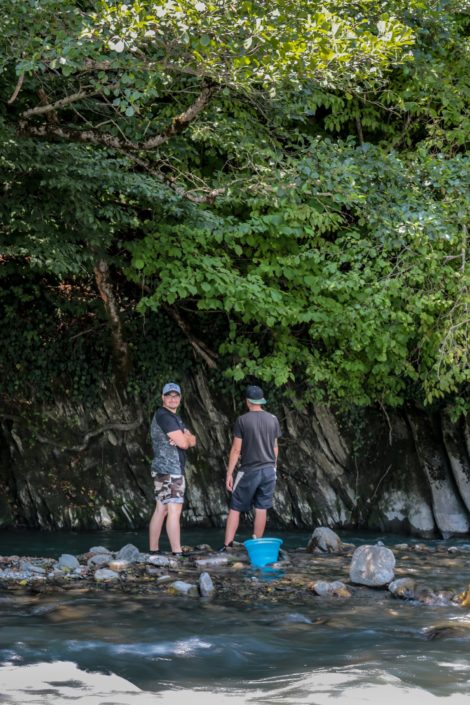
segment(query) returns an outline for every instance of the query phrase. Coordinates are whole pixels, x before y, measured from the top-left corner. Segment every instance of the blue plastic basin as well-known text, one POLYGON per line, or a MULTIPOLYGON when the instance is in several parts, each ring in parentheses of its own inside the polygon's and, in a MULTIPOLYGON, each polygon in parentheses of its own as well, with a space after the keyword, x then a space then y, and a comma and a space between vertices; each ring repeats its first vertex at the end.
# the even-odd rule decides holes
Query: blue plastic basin
POLYGON ((283 542, 283 539, 273 538, 260 538, 258 539, 251 539, 244 542, 244 546, 246 547, 251 563, 255 567, 261 567, 277 561, 280 547, 283 542))

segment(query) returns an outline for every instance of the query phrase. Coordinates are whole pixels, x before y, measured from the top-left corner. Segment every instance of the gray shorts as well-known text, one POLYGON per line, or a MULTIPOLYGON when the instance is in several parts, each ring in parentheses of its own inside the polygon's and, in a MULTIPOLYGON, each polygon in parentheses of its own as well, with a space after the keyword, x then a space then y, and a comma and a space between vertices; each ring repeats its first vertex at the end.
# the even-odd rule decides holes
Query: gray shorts
POLYGON ((276 480, 276 472, 274 467, 270 466, 254 470, 244 471, 239 471, 236 476, 230 504, 230 508, 240 512, 248 512, 253 506, 258 509, 268 509, 272 507, 272 500, 274 492, 276 480))
POLYGON ((172 503, 181 504, 184 502, 185 483, 185 477, 181 475, 161 474, 156 474, 154 477, 154 492, 156 501, 159 501, 163 504, 168 504, 172 503))

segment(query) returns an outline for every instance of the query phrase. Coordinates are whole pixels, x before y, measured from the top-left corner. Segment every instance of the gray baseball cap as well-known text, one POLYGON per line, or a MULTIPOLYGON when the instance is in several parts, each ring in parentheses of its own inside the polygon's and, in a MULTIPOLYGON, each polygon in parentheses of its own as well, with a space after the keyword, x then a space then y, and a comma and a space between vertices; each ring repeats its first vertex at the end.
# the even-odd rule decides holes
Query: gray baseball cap
POLYGON ((171 382, 165 384, 162 390, 162 395, 166 395, 172 392, 174 392, 181 395, 181 389, 179 385, 175 383, 171 382))

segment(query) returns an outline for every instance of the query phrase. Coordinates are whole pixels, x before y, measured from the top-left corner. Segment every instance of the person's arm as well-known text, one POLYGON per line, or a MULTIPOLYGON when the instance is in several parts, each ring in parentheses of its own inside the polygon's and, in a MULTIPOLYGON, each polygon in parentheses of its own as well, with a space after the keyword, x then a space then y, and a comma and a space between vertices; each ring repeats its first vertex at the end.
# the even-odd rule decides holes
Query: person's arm
POLYGON ((279 450, 277 438, 276 438, 274 442, 274 449, 275 463, 275 467, 277 467, 277 463, 279 450))
POLYGON ((241 453, 242 443, 242 439, 234 436, 229 456, 226 473, 226 488, 229 492, 233 492, 233 474, 239 459, 241 453))
POLYGON ((195 446, 196 444, 196 438, 188 429, 184 429, 184 431, 180 430, 177 430, 169 432, 167 434, 171 444, 176 446, 182 449, 186 450, 195 446))

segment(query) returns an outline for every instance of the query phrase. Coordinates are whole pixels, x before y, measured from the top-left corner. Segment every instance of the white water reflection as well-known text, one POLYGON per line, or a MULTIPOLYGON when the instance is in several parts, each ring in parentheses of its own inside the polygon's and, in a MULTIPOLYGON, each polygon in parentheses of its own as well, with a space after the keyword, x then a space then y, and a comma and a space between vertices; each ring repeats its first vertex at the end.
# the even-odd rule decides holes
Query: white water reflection
POLYGON ((235 689, 217 688, 216 683, 212 689, 203 688, 191 689, 172 686, 155 693, 145 692, 125 679, 114 674, 103 674, 81 670, 73 662, 55 662, 21 666, 11 663, 0 668, 0 703, 11 705, 68 705, 72 702, 78 705, 181 705, 187 703, 194 705, 370 705, 392 705, 398 702, 402 705, 453 705, 468 705, 468 695, 452 694, 446 697, 439 697, 420 688, 403 685, 399 678, 375 669, 346 668, 329 671, 320 670, 309 674, 301 673, 278 678, 247 682, 235 689))

